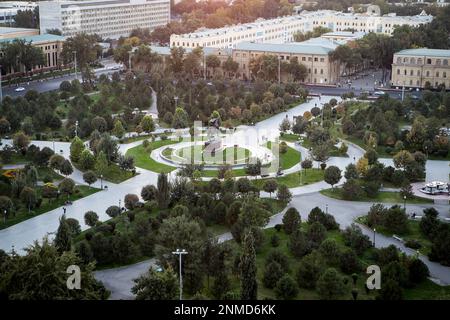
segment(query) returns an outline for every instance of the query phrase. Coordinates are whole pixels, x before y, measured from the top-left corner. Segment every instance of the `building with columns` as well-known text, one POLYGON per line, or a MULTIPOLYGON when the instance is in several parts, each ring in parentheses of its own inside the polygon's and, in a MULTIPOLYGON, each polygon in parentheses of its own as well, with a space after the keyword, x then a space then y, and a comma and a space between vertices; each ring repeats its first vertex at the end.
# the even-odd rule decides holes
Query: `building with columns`
POLYGON ((436 49, 419 48, 417 49, 409 49, 400 51, 394 54, 392 66, 392 74, 391 85, 395 87, 420 88, 437 88, 445 84, 445 88, 450 88, 450 50, 436 49))

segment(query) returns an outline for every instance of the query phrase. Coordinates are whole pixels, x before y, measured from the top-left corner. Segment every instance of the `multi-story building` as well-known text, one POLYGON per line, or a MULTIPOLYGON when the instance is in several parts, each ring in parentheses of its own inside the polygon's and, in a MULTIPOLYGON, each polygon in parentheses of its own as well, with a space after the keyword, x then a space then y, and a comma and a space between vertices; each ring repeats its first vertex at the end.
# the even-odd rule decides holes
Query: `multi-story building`
POLYGON ((50 29, 59 29, 64 36, 73 36, 79 33, 96 34, 105 39, 117 39, 122 36, 127 37, 133 29, 139 28, 152 30, 157 27, 166 25, 170 20, 170 0, 90 0, 68 1, 45 1, 39 2, 40 14, 40 25, 41 33, 45 33, 50 29))
MULTIPOLYGON (((49 34, 38 35, 20 36, 13 36, 10 33, 10 37, 5 37, 0 39, 0 56, 1 54, 1 47, 7 42, 11 42, 17 39, 22 40, 26 42, 31 42, 32 45, 37 47, 41 49, 45 57, 45 64, 36 66, 31 71, 39 71, 53 69, 60 67, 62 63, 61 54, 65 38, 61 36, 49 34)), ((23 71, 21 70, 14 70, 11 68, 7 68, 7 66, 3 66, 6 74, 10 74, 15 73, 23 71)))
POLYGON ((450 50, 434 49, 421 48, 417 49, 409 49, 400 51, 394 54, 392 68, 392 74, 391 85, 394 86, 413 88, 424 88, 428 87, 432 88, 436 88, 444 84, 446 88, 450 88, 450 50))
POLYGON ((296 15, 281 17, 267 20, 263 19, 259 19, 254 22, 214 29, 201 29, 193 33, 177 35, 172 35, 170 39, 170 45, 180 47, 190 48, 201 47, 234 48, 239 42, 270 43, 280 43, 293 42, 295 32, 308 32, 319 26, 328 28, 335 32, 351 30, 355 32, 373 32, 390 35, 396 26, 405 25, 409 25, 414 27, 431 22, 433 17, 423 12, 415 16, 398 16, 391 14, 382 16, 371 14, 344 13, 331 10, 319 10, 321 11, 306 12, 296 15))
POLYGON ((338 46, 338 43, 325 39, 315 38, 304 42, 280 44, 258 43, 245 42, 237 44, 235 49, 233 49, 233 60, 239 63, 239 68, 236 76, 241 79, 252 79, 250 68, 251 61, 262 55, 273 55, 277 56, 280 62, 287 62, 294 57, 297 57, 299 63, 303 64, 307 69, 307 77, 304 79, 306 83, 328 85, 337 83, 339 72, 339 62, 330 60, 329 53, 338 46))
POLYGON ((19 1, 8 1, 4 2, 0 2, 0 24, 7 25, 11 26, 15 21, 15 15, 16 17, 18 11, 33 10, 35 9, 37 5, 35 2, 19 1))

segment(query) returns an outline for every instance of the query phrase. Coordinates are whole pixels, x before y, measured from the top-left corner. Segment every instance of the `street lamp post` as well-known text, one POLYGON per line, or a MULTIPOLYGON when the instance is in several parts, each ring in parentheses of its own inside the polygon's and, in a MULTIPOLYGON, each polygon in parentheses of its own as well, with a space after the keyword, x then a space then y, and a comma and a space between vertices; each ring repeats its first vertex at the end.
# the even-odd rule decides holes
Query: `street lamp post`
POLYGON ((278 84, 282 83, 281 82, 281 58, 282 57, 278 56, 278 84))
POLYGON ((7 211, 8 210, 4 209, 4 223, 6 223, 7 211))
POLYGON ((328 214, 328 204, 326 204, 326 214, 328 214))
POLYGON ((171 254, 178 255, 179 261, 179 286, 180 288, 179 299, 182 300, 182 292, 183 288, 182 275, 182 256, 189 253, 184 249, 178 249, 171 254))
POLYGON ((177 96, 174 97, 175 103, 175 109, 177 106, 179 97, 177 96))
POLYGON ((119 199, 119 208, 120 212, 122 212, 121 205, 121 199, 119 199))
POLYGON ((76 138, 78 135, 78 123, 79 125, 78 119, 75 123, 75 132, 76 138))
POLYGON ((407 199, 406 195, 403 197, 404 201, 404 208, 406 214, 406 199, 407 199))
POLYGON ((373 232, 373 247, 375 247, 375 242, 376 230, 374 227, 373 232))
POLYGON ((103 191, 103 176, 101 173, 100 177, 101 181, 101 188, 103 191))

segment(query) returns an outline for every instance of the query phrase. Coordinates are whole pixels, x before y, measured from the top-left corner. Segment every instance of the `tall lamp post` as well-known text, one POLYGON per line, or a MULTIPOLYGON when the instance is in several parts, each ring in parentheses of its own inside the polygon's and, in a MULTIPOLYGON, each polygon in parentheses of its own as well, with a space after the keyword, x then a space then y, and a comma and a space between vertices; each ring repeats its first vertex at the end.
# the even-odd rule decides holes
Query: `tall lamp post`
POLYGON ((179 286, 180 288, 179 299, 182 300, 182 292, 183 288, 182 275, 182 256, 189 253, 184 249, 178 249, 171 254, 178 255, 179 261, 179 286))
POLYGON ((375 248, 375 242, 376 230, 374 227, 373 232, 373 245, 375 248))
POLYGON ((6 223, 7 211, 8 210, 4 209, 4 223, 6 223))
POLYGON ((75 123, 75 132, 76 138, 78 135, 78 126, 79 124, 78 119, 75 123))
POLYGON ((404 208, 406 214, 406 199, 407 199, 406 195, 403 197, 404 201, 404 208))
POLYGON ((282 83, 281 82, 281 58, 282 57, 278 56, 278 84, 282 83))
POLYGON ((101 183, 101 190, 103 190, 103 174, 100 175, 101 183))

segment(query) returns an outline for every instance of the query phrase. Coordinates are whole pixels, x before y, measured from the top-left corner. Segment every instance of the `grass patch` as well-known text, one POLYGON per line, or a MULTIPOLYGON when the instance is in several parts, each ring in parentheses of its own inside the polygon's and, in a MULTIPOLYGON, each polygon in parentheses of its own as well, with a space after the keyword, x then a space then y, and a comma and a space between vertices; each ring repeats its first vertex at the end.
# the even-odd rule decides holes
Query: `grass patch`
MULTIPOLYGON (((350 201, 377 202, 386 203, 401 204, 405 203, 403 199, 400 195, 400 193, 396 192, 380 191, 375 198, 371 198, 364 196, 354 200, 347 200, 350 201)), ((340 200, 346 200, 343 196, 343 192, 342 188, 337 188, 331 189, 320 190, 320 193, 328 197, 340 200)), ((407 199, 406 203, 413 204, 427 204, 434 203, 432 199, 421 198, 419 197, 413 197, 415 198, 407 199)))
MULTIPOLYGON (((288 188, 292 188, 310 184, 318 182, 324 180, 324 171, 319 169, 309 169, 302 172, 301 176, 299 172, 289 174, 279 177, 275 178, 279 184, 285 184, 288 188)), ((258 180, 252 180, 253 184, 260 189, 262 189, 264 184, 268 179, 260 179, 258 180)))
MULTIPOLYGON (((296 165, 297 163, 301 162, 301 153, 293 148, 292 148, 288 146, 286 152, 284 153, 280 153, 279 156, 280 167, 284 170, 289 169, 296 165)), ((266 144, 266 146, 270 151, 272 147, 272 143, 273 142, 269 141, 266 144)))
MULTIPOLYGON (((405 242, 414 240, 420 243, 421 247, 418 251, 422 254, 427 255, 430 253, 432 244, 430 240, 421 232, 420 225, 420 221, 414 220, 408 220, 408 227, 406 232, 399 234, 395 234, 401 237, 405 242)), ((377 232, 389 237, 392 237, 394 234, 382 226, 376 226, 376 230, 377 232)), ((367 215, 356 218, 357 222, 367 226, 367 215)))
MULTIPOLYGON (((7 219, 5 223, 3 219, 0 220, 0 229, 6 228, 21 222, 37 216, 57 208, 63 206, 66 200, 75 201, 93 194, 101 190, 91 187, 80 185, 75 187, 78 191, 68 197, 60 196, 59 199, 47 199, 43 198, 40 208, 36 208, 29 213, 27 208, 23 207, 16 211, 15 215, 7 219)), ((35 188, 40 196, 41 191, 40 187, 35 188)))
POLYGON ((159 173, 168 173, 176 169, 176 167, 170 166, 156 161, 150 157, 151 150, 157 149, 164 146, 177 143, 176 141, 168 140, 157 140, 159 141, 150 142, 148 150, 142 145, 137 146, 130 149, 125 154, 134 158, 135 164, 137 167, 159 173))

